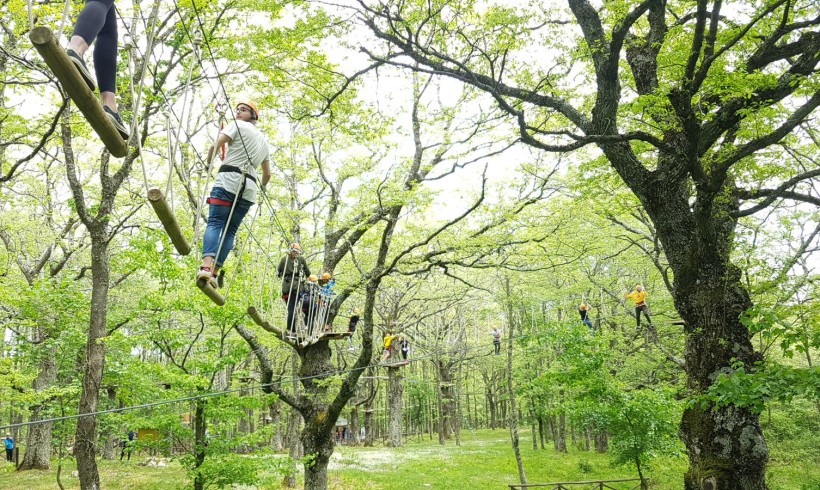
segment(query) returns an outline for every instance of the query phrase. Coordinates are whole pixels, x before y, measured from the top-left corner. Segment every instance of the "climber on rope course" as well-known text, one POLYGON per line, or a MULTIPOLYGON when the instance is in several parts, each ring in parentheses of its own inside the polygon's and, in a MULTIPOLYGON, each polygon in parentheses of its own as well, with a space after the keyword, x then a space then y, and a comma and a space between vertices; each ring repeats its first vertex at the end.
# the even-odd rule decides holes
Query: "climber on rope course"
POLYGON ((579 313, 583 324, 590 328, 592 330, 594 330, 594 326, 589 316, 589 311, 593 308, 584 301, 582 301, 578 308, 579 313))
POLYGON ((208 198, 206 202, 210 205, 207 226, 203 237, 202 254, 202 264, 197 275, 197 280, 206 279, 214 289, 218 286, 216 277, 223 278, 225 273, 220 274, 220 270, 228 254, 232 250, 236 233, 242 221, 255 201, 259 188, 257 168, 261 167, 262 171, 261 187, 263 191, 271 177, 269 146, 263 134, 256 126, 259 116, 258 106, 253 102, 248 100, 237 103, 235 120, 222 129, 217 139, 208 151, 207 162, 211 162, 221 145, 227 145, 227 150, 208 198))
POLYGON ((500 355, 501 342, 501 338, 503 330, 498 328, 499 327, 494 326, 491 334, 493 338, 493 349, 495 355, 500 355))
POLYGON ((632 299, 635 303, 635 313, 637 324, 637 328, 641 328, 641 312, 643 312, 650 327, 654 326, 651 319, 648 307, 646 303, 647 293, 642 285, 639 284, 635 286, 634 292, 626 292, 626 299, 632 299))
POLYGON ((391 356, 394 349, 393 342, 398 336, 393 334, 392 330, 388 330, 385 334, 383 340, 383 348, 381 362, 384 364, 391 356))

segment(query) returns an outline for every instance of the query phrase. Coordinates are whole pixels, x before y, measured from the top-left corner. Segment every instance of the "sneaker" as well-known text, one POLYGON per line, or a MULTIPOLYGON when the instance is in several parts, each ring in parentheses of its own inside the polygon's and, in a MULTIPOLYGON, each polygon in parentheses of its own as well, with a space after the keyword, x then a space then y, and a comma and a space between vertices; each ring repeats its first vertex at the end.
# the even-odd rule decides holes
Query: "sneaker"
POLYGON ((96 89, 95 84, 93 79, 83 59, 74 51, 70 49, 66 49, 66 53, 92 92, 96 89))
POLYGON ((224 269, 220 269, 219 273, 218 273, 216 281, 219 288, 223 288, 224 286, 224 278, 225 274, 224 269))
POLYGON ((119 114, 107 106, 103 106, 104 111, 108 116, 111 121, 123 139, 126 140, 129 138, 130 134, 128 130, 124 124, 119 114))

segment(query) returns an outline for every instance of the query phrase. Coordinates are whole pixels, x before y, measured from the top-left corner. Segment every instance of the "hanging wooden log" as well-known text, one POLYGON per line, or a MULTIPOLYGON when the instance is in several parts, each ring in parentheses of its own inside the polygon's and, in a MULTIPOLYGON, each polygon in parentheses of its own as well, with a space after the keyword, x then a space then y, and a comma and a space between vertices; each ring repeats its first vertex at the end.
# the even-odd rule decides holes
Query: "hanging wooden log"
POLYGON ((153 208, 178 253, 182 255, 188 255, 192 249, 185 238, 179 225, 166 200, 162 191, 157 188, 151 188, 148 192, 148 200, 153 208))
POLYGON ((210 282, 206 279, 202 278, 197 280, 197 285, 202 292, 212 300, 216 304, 219 306, 224 306, 225 302, 224 298, 217 290, 212 287, 210 282))
POLYGON ((29 37, 35 47, 59 82, 66 93, 72 100, 96 132, 105 146, 112 155, 119 158, 125 157, 127 153, 127 143, 105 113, 101 104, 97 97, 90 89, 62 47, 57 44, 56 39, 51 30, 46 27, 40 26, 31 30, 29 37))

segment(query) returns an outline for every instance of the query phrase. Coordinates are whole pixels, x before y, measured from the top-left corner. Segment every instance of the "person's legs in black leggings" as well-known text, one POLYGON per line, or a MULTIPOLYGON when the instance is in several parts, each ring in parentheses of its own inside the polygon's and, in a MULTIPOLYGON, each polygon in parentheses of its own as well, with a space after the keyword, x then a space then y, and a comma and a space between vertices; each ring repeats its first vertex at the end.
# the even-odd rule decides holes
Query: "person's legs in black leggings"
POLYGON ((118 48, 118 32, 114 0, 89 0, 78 17, 69 46, 73 50, 82 57, 90 44, 98 40, 94 52, 94 62, 97 81, 104 105, 116 111, 115 95, 116 91, 116 71, 118 48))
POLYGON ((652 322, 649 314, 648 307, 647 305, 643 305, 641 309, 641 311, 643 311, 645 317, 649 325, 652 325, 652 322))
POLYGON ((638 328, 640 328, 641 324, 641 318, 640 316, 641 312, 641 308, 640 306, 636 306, 635 309, 635 313, 637 325, 638 328))

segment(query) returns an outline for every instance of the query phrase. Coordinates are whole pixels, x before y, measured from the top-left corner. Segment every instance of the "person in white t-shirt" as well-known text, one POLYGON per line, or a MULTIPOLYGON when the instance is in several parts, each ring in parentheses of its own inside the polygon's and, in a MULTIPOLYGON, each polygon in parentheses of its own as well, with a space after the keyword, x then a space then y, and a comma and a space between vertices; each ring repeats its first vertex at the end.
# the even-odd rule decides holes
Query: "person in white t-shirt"
POLYGON ((208 162, 211 162, 220 147, 227 144, 227 150, 207 202, 210 206, 207 226, 203 238, 203 260, 196 280, 207 279, 215 289, 219 270, 233 246, 236 233, 241 223, 251 206, 255 203, 259 185, 258 168, 262 169, 261 184, 263 191, 271 176, 269 146, 263 134, 256 126, 259 116, 257 105, 251 101, 242 101, 237 104, 235 121, 222 129, 217 139, 208 152, 208 162))

